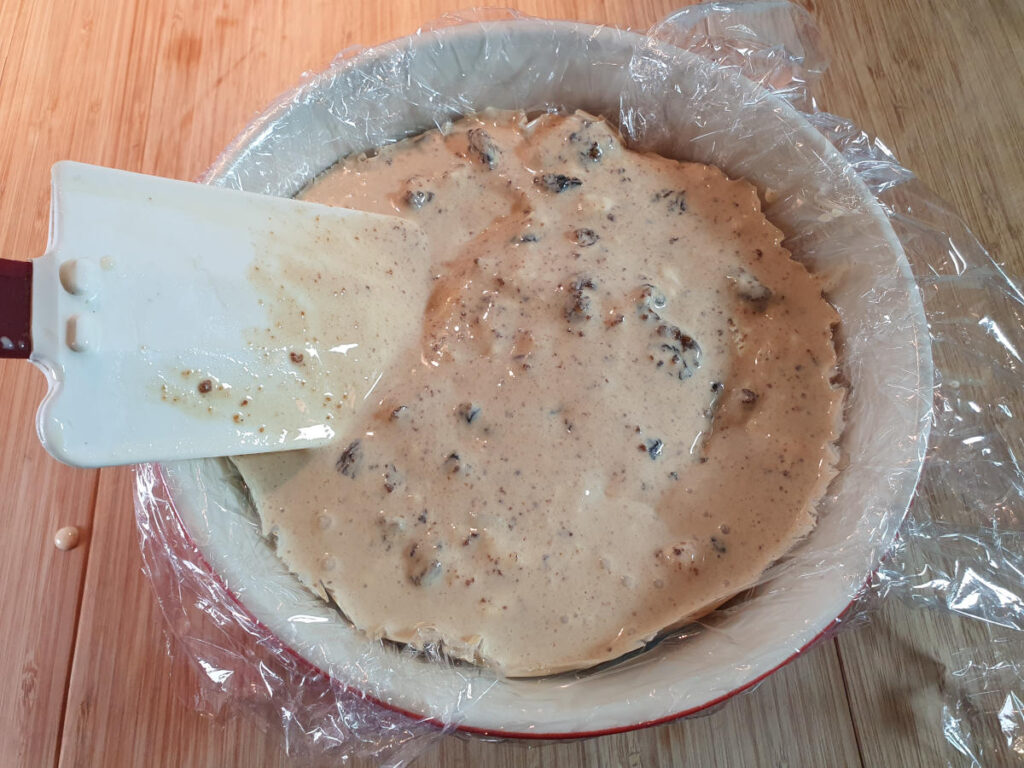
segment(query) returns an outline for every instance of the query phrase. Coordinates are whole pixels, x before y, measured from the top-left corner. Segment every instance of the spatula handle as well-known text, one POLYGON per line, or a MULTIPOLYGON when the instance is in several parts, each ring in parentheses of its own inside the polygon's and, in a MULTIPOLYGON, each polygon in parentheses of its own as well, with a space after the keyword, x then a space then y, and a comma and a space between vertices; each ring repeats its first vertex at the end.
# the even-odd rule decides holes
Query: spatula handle
POLYGON ((32 350, 31 328, 32 280, 33 265, 31 261, 20 261, 0 259, 0 358, 28 358, 32 350))

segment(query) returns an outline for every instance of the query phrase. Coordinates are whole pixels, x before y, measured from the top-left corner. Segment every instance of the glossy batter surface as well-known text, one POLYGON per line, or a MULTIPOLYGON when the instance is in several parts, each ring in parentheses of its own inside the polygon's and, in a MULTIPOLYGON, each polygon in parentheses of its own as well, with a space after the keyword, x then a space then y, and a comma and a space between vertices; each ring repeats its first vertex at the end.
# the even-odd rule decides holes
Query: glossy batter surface
POLYGON ((420 334, 384 375, 337 444, 322 449, 237 459, 268 535, 275 536, 278 554, 308 587, 331 600, 367 634, 418 644, 439 639, 452 655, 494 664, 510 675, 534 675, 593 665, 637 648, 659 631, 698 616, 749 585, 814 524, 814 505, 832 477, 843 392, 832 384, 836 361, 831 329, 838 319, 816 280, 780 246, 780 233, 763 217, 754 187, 710 167, 627 151, 606 123, 586 115, 544 116, 532 122, 511 113, 487 113, 336 165, 302 195, 309 200, 405 217, 421 225, 430 242, 430 294, 420 334))

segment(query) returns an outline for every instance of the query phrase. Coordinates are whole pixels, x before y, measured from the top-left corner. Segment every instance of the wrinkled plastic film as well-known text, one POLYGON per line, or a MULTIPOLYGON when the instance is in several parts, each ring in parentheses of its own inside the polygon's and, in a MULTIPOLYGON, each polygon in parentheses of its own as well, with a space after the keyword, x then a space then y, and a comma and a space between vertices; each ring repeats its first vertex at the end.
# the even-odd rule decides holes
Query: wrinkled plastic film
POLYGON ((739 47, 743 55, 731 63, 796 105, 845 158, 882 205, 906 253, 925 306, 935 369, 933 424, 920 485, 894 545, 874 575, 868 595, 844 617, 844 626, 857 623, 858 613, 874 607, 877 598, 897 597, 918 606, 944 610, 976 621, 983 644, 959 649, 947 680, 941 729, 949 744, 971 765, 1024 758, 1024 593, 1024 474, 1021 463, 1024 433, 1021 429, 1024 299, 1018 283, 985 250, 963 221, 901 165, 889 149, 842 118, 816 111, 811 89, 824 70, 815 32, 807 26, 807 11, 787 3, 709 3, 682 11, 655 30, 727 66, 739 47))
MULTIPOLYGON (((173 500, 175 482, 157 465, 140 465, 136 477, 137 521, 146 575, 158 589, 158 601, 176 645, 174 650, 193 663, 201 684, 194 703, 198 711, 215 717, 241 709, 254 716, 259 725, 280 728, 282 744, 289 754, 306 758, 373 757, 385 765, 402 765, 452 728, 459 712, 477 694, 469 677, 452 691, 447 716, 433 722, 389 708, 387 702, 371 698, 374 688, 367 679, 384 680, 389 670, 375 667, 372 658, 356 657, 344 668, 298 655, 288 645, 287 632, 275 633, 255 618, 244 602, 252 596, 236 584, 230 586, 202 553, 203 536, 239 534, 244 526, 255 526, 258 535, 258 520, 219 505, 223 499, 236 500, 221 487, 210 487, 205 513, 231 519, 230 527, 184 527, 173 500)), ((288 605, 289 621, 299 624, 320 619, 315 613, 305 614, 302 607, 315 602, 298 583, 294 593, 274 595, 288 605)), ((178 480, 199 470, 200 461, 177 465, 178 480)), ((425 654, 424 663, 451 665, 445 658, 425 654)))
POLYGON ((563 717, 567 733, 596 732, 634 716, 632 724, 657 719, 651 710, 622 714, 622 700, 656 700, 663 716, 690 713, 753 682, 744 665, 770 670, 817 641, 853 599, 867 592, 844 616, 843 627, 884 599, 897 598, 979 620, 993 636, 985 647, 964 648, 940 728, 953 748, 977 763, 997 749, 1023 754, 1024 557, 1019 380, 1024 350, 1024 297, 958 218, 924 189, 887 149, 841 118, 817 111, 812 91, 826 64, 807 11, 785 2, 707 3, 678 12, 643 36, 485 12, 448 17, 405 40, 364 51, 347 51, 325 72, 310 77, 251 124, 205 176, 210 183, 291 196, 341 157, 429 129, 486 106, 535 110, 578 107, 610 117, 633 146, 717 165, 758 185, 768 217, 787 235, 786 247, 824 276, 842 318, 839 343, 850 402, 842 445, 847 462, 822 504, 818 528, 753 589, 705 619, 620 662, 547 681, 496 680, 485 670, 359 638, 336 612, 293 580, 262 537, 245 493, 225 461, 141 467, 137 476, 137 516, 145 567, 179 648, 203 673, 202 708, 243 707, 284 732, 288 751, 303 755, 371 756, 400 765, 449 729, 519 721, 513 732, 563 717), (741 640, 771 623, 778 633, 753 650, 741 640), (808 611, 803 627, 778 629, 776 617, 808 611))
POLYGON ((969 642, 957 650, 944 679, 943 734, 968 765, 1007 764, 1013 756, 1024 760, 1024 666, 1024 543, 1024 474, 1021 470, 1021 344, 1024 339, 1024 297, 956 216, 934 201, 917 181, 882 192, 879 198, 890 208, 894 226, 906 245, 929 314, 934 357, 939 376, 934 392, 933 431, 920 487, 893 551, 875 576, 871 597, 897 597, 916 606, 952 613, 969 620, 969 642))

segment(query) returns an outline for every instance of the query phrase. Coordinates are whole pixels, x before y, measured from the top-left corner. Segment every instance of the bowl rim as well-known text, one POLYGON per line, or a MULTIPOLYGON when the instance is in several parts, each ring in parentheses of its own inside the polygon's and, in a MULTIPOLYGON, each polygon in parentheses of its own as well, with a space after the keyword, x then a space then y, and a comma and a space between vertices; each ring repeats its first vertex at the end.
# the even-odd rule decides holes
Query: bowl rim
MULTIPOLYGON (((202 548, 192 535, 176 507, 171 505, 171 514, 182 535, 182 541, 194 554, 201 566, 252 625, 265 634, 267 640, 308 670, 339 685, 347 693, 355 694, 385 709, 444 731, 452 730, 480 736, 536 741, 554 741, 596 737, 623 733, 664 724, 711 709, 756 686, 782 668, 789 664, 842 623, 846 614, 863 593, 875 571, 837 617, 829 622, 813 637, 788 657, 744 684, 702 704, 647 721, 600 729, 563 732, 518 732, 460 724, 452 724, 408 710, 366 692, 335 677, 289 645, 251 611, 203 554, 202 548)), ((156 480, 168 494, 170 489, 162 465, 157 464, 156 480)))
MULTIPOLYGON (((210 563, 192 537, 184 520, 178 516, 182 529, 199 554, 203 565, 251 620, 263 628, 287 652, 321 674, 389 710, 448 729, 487 736, 522 739, 558 740, 619 733, 664 723, 700 712, 723 702, 753 687, 804 653, 839 623, 870 582, 878 563, 866 574, 864 583, 847 592, 845 606, 836 605, 835 617, 800 634, 806 641, 766 669, 756 669, 750 677, 725 693, 699 704, 652 719, 628 722, 604 728, 546 732, 541 728, 529 731, 506 730, 500 727, 483 727, 466 722, 445 723, 430 716, 395 705, 332 676, 303 654, 293 648, 255 616, 210 563)), ((329 67, 281 94, 234 138, 201 178, 206 183, 222 183, 245 158, 246 150, 266 131, 269 124, 286 114, 298 97, 314 93, 325 78, 335 76, 353 66, 360 66, 393 54, 396 45, 415 44, 421 39, 414 33, 362 51, 357 57, 335 60, 329 67)), ((850 177, 860 201, 879 226, 887 244, 898 256, 899 278, 909 286, 910 310, 919 339, 918 376, 921 393, 930 391, 933 381, 931 349, 928 334, 919 332, 927 328, 923 304, 903 248, 881 206, 858 175, 851 172, 850 177)), ((619 36, 624 44, 636 44, 649 38, 637 32, 578 22, 515 17, 507 19, 462 23, 431 31, 436 35, 478 35, 485 26, 506 25, 524 28, 537 27, 562 33, 590 35, 611 34, 619 36)), ((922 469, 931 423, 926 417, 930 405, 922 401, 918 410, 919 433, 918 460, 912 472, 907 472, 898 491, 893 494, 893 524, 885 539, 880 542, 880 551, 887 552, 909 510, 922 469)), ((796 131, 820 151, 824 163, 849 171, 850 165, 841 154, 791 103, 759 85, 752 84, 764 98, 769 99, 796 131)), ((660 42, 668 49, 690 56, 697 55, 660 42)))

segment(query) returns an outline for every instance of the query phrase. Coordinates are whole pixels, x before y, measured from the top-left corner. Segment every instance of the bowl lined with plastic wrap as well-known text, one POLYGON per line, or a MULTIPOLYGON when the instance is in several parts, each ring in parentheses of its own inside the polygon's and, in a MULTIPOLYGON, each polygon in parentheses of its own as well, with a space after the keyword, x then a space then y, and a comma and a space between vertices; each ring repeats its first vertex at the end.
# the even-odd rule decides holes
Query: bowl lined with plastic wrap
POLYGON ((604 116, 621 130, 628 145, 674 158, 709 163, 758 186, 767 218, 786 234, 785 247, 825 281, 826 295, 842 317, 836 336, 842 375, 848 390, 839 474, 820 503, 816 527, 757 586, 695 625, 658 639, 643 650, 593 670, 534 679, 493 679, 485 669, 417 654, 367 638, 299 584, 261 536, 257 517, 229 463, 219 459, 163 466, 162 473, 182 524, 204 560, 245 611, 289 649, 338 682, 398 710, 470 731, 522 738, 578 737, 642 727, 700 711, 749 688, 801 653, 832 628, 863 587, 889 546, 914 494, 927 443, 932 373, 930 343, 921 300, 899 241, 875 199, 839 153, 790 103, 734 71, 650 37, 586 24, 516 19, 459 24, 428 31, 342 59, 283 96, 242 132, 204 177, 209 184, 290 197, 344 156, 371 150, 486 108, 585 111, 604 116))

